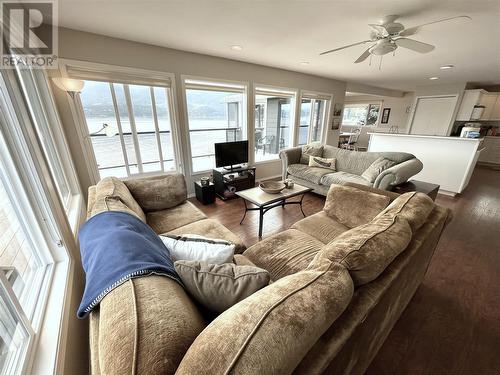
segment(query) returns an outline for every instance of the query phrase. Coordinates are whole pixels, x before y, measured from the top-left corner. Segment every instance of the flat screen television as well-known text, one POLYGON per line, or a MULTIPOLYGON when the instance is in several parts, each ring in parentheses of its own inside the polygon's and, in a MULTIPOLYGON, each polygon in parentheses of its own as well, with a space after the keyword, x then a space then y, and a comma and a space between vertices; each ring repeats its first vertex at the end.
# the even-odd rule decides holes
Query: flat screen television
POLYGON ((248 141, 242 141, 219 143, 215 143, 215 151, 216 167, 230 167, 232 170, 232 166, 248 162, 248 141))

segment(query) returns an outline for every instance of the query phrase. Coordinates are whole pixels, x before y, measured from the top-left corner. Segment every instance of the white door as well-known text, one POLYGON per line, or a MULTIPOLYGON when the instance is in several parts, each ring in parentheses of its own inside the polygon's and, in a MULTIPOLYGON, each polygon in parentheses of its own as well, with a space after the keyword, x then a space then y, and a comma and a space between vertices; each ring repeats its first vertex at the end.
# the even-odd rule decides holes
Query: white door
POLYGON ((446 136, 451 125, 453 114, 455 110, 457 101, 457 96, 454 95, 450 96, 422 97, 417 99, 414 115, 410 127, 410 134, 446 136))

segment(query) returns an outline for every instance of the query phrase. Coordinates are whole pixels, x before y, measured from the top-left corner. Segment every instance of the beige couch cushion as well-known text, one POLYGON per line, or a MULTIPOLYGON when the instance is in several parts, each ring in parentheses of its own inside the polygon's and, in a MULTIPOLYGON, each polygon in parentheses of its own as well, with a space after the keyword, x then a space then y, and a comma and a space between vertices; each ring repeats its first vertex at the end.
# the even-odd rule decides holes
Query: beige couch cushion
POLYGON ((329 173, 322 176, 319 183, 323 185, 329 186, 333 184, 357 183, 358 184, 368 186, 372 186, 372 184, 360 176, 350 173, 342 171, 338 171, 340 172, 329 173))
POLYGON ((352 187, 337 185, 332 185, 329 190, 326 199, 324 210, 328 216, 351 228, 370 222, 374 218, 389 205, 390 198, 386 196, 362 190, 352 187))
POLYGON ((408 192, 395 199, 388 207, 379 214, 380 217, 387 214, 392 216, 396 215, 404 219, 409 223, 413 233, 415 233, 425 222, 427 218, 434 208, 435 205, 431 198, 425 194, 417 192, 408 192))
MULTIPOLYGON (((147 224, 149 224, 157 234, 166 233, 183 226, 206 218, 206 215, 190 202, 186 200, 185 202, 177 206, 165 210, 149 212, 146 216, 147 220, 147 224)), ((194 234, 200 234, 199 232, 194 234)))
POLYGON ((137 179, 125 180, 124 183, 128 188, 135 199, 145 212, 158 211, 174 207, 186 201, 187 197, 187 190, 184 176, 178 173, 152 177, 137 179))
POLYGON ((186 351, 201 331, 205 328, 205 324, 199 312, 182 287, 174 280, 161 276, 147 276, 129 280, 109 293, 101 302, 98 310, 94 310, 91 314, 90 337, 91 337, 92 369, 99 369, 101 374, 135 374, 139 375, 156 374, 174 374, 186 351))
POLYGON ((126 186, 122 181, 115 177, 106 177, 100 181, 96 186, 94 198, 96 202, 99 201, 103 204, 112 200, 119 200, 139 217, 142 221, 146 222, 146 217, 143 211, 126 186))
POLYGON ((323 258, 340 263, 348 269, 355 285, 358 286, 371 282, 379 276, 398 254, 400 254, 408 245, 411 240, 412 234, 409 224, 403 219, 396 216, 386 215, 376 218, 371 222, 352 229, 340 235, 334 240, 323 248, 317 255, 313 261, 312 266, 323 258))
POLYGON ((269 272, 263 269, 253 266, 238 266, 232 263, 227 263, 218 265, 195 261, 189 261, 181 260, 175 262, 175 268, 189 294, 199 303, 210 311, 220 313, 226 310, 238 302, 246 298, 254 293, 258 290, 268 285, 270 280, 269 272))
POLYGON ((239 236, 238 236, 217 221, 212 219, 203 219, 183 226, 175 229, 168 232, 168 234, 180 235, 185 234, 198 234, 209 238, 222 239, 230 242, 235 245, 235 253, 242 253, 246 248, 246 246, 239 236))
POLYGON ((286 277, 262 289, 225 311, 202 332, 188 350, 177 371, 177 375, 248 374, 290 374, 313 345, 323 333, 345 309, 352 297, 353 285, 348 273, 341 265, 328 262, 328 266, 312 270, 303 271, 286 277))
POLYGON ((313 237, 325 244, 330 242, 342 233, 350 229, 350 228, 330 217, 324 211, 320 211, 297 222, 291 226, 291 229, 296 229, 313 237))
POLYGON ((331 172, 331 170, 329 169, 314 167, 309 167, 308 165, 300 164, 292 164, 288 166, 287 171, 290 175, 304 180, 309 181, 315 184, 319 184, 322 177, 323 176, 331 172))
POLYGON ((323 152, 323 146, 319 144, 311 144, 309 145, 305 145, 302 147, 302 151, 300 161, 301 164, 305 164, 308 165, 309 163, 310 156, 316 156, 321 157, 323 152))
POLYGON ((265 239, 248 248, 243 254, 257 266, 265 269, 269 271, 271 275, 271 279, 274 281, 286 276, 306 269, 316 254, 320 251, 324 244, 313 237, 296 229, 290 229, 265 239))

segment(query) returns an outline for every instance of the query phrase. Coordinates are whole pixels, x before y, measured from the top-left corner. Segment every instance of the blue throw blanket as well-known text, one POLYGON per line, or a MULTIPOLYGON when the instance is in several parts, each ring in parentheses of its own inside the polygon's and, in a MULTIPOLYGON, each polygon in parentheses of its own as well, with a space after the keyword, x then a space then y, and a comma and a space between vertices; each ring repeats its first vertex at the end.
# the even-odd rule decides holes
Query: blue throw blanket
POLYGON ((86 282, 84 294, 77 313, 78 318, 83 319, 96 307, 105 296, 115 288, 131 278, 153 274, 167 276, 182 284, 176 272, 169 252, 159 237, 149 226, 133 215, 123 212, 109 211, 100 213, 87 221, 81 229, 79 235, 80 248, 83 267, 86 274, 86 282))

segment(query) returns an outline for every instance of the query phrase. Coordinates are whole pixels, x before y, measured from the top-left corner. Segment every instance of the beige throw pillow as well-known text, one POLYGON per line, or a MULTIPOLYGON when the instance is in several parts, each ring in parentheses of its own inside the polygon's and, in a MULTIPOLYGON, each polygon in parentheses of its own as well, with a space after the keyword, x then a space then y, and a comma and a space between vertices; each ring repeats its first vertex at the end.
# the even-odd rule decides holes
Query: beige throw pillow
POLYGON ((384 210, 376 217, 379 217, 385 215, 398 216, 405 219, 409 223, 413 233, 414 233, 423 225, 434 208, 435 204, 430 197, 423 193, 417 192, 410 192, 403 194, 397 198, 384 210))
POLYGON ((309 161, 309 166, 313 167, 317 167, 327 169, 329 169, 333 171, 336 171, 336 158, 325 158, 314 156, 310 156, 309 161))
POLYGON ((332 185, 328 192, 324 208, 325 213, 330 217, 351 228, 370 222, 374 218, 389 205, 390 199, 388 196, 378 194, 358 189, 353 187, 338 185, 332 185))
POLYGON ((397 164, 393 161, 383 157, 379 157, 362 173, 361 177, 370 182, 373 183, 380 174, 385 170, 397 164))
POLYGON ((397 216, 393 216, 386 214, 375 219, 369 223, 357 227, 341 234, 323 248, 316 256, 309 267, 313 267, 323 259, 324 257, 333 262, 337 262, 347 268, 356 286, 366 284, 376 279, 394 259, 398 255, 405 250, 412 238, 412 232, 410 226, 406 220, 397 216))
POLYGON ((302 152, 300 160, 300 163, 308 165, 309 163, 310 156, 314 156, 321 157, 323 153, 323 146, 321 145, 306 145, 302 147, 302 152))
POLYGON ((195 261, 176 261, 174 265, 186 289, 195 300, 212 312, 222 312, 269 284, 270 278, 269 272, 263 269, 252 266, 241 266, 231 263, 227 263, 218 265, 195 261))

